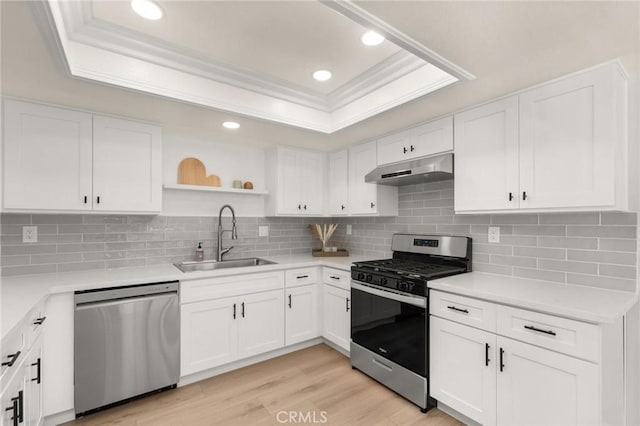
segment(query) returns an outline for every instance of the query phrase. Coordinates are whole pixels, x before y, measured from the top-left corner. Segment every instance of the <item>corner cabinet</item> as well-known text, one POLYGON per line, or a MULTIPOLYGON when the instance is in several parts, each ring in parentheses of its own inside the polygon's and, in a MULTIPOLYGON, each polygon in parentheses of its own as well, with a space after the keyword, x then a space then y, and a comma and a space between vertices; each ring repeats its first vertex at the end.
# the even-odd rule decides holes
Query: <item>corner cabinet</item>
POLYGON ((4 103, 4 195, 3 206, 6 211, 37 211, 158 213, 162 208, 161 128, 150 124, 102 116, 55 107, 7 99, 4 103))
POLYGON ((324 212, 324 154, 319 152, 311 151, 289 147, 279 146, 267 153, 267 179, 270 193, 267 199, 267 216, 289 216, 293 215, 310 216, 321 216, 324 212))
POLYGON ((397 187, 370 183, 366 183, 364 179, 366 175, 377 167, 377 142, 374 141, 354 146, 349 149, 349 177, 348 181, 349 193, 349 211, 353 215, 397 216, 398 212, 398 191, 397 187))
POLYGON ((322 297, 323 311, 323 337, 347 352, 351 351, 350 350, 351 315, 350 276, 348 272, 325 267, 323 270, 323 293, 322 297))
POLYGON ((617 63, 610 63, 525 90, 517 95, 462 112, 454 116, 456 176, 455 181, 455 209, 457 213, 521 211, 626 210, 628 201, 626 121, 627 117, 626 98, 627 84, 621 68, 617 63))

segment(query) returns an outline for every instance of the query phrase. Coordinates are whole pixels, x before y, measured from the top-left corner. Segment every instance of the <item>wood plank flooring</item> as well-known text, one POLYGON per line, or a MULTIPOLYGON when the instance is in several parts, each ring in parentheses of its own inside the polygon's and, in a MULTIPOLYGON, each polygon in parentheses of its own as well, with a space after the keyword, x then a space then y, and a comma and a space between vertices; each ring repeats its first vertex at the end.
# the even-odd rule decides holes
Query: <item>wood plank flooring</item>
POLYGON ((348 359, 328 346, 321 344, 306 349, 237 370, 190 385, 162 393, 81 418, 66 425, 182 426, 217 425, 234 425, 245 426, 311 424, 342 425, 418 425, 450 426, 462 424, 441 411, 434 409, 423 415, 417 407, 361 373, 352 370, 348 359))

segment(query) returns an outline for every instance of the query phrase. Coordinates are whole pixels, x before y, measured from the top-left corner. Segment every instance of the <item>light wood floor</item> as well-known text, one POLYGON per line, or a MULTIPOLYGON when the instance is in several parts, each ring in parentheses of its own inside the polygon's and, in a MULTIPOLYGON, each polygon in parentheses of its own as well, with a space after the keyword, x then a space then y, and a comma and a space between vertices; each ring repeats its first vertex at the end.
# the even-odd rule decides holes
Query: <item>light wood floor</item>
POLYGON ((79 419, 65 425, 124 425, 129 426, 194 425, 293 425, 302 423, 289 422, 287 413, 277 414, 282 411, 309 413, 315 416, 316 424, 322 424, 324 411, 327 425, 422 425, 445 426, 462 424, 441 411, 434 409, 423 415, 417 407, 361 373, 352 370, 348 359, 328 346, 321 344, 306 349, 234 371, 203 381, 136 401, 79 419))

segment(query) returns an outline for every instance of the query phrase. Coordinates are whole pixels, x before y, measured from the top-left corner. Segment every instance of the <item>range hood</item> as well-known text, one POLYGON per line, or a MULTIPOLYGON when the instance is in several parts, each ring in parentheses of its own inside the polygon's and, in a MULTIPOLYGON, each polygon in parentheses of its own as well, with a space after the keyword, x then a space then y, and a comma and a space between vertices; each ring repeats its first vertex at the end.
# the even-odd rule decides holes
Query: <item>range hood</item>
POLYGON ((365 176, 365 182, 396 186, 445 180, 453 178, 453 154, 448 154, 419 158, 393 164, 378 167, 365 176))

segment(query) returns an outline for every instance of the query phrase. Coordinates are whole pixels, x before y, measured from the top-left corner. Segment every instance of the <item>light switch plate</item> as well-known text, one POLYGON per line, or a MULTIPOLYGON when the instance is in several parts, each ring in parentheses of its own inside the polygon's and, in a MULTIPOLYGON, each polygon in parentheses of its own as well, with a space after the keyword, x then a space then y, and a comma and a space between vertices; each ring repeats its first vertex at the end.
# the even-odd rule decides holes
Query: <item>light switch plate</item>
POLYGON ((352 235, 352 226, 351 224, 347 224, 346 227, 346 234, 348 235, 352 235))
POLYGON ((500 241, 500 227, 489 227, 488 230, 488 242, 491 243, 499 243, 500 241))
POLYGON ((266 225, 262 226, 259 226, 258 229, 258 236, 261 237, 265 237, 269 236, 269 227, 266 225))
POLYGON ((23 243, 33 243, 38 242, 38 231, 37 226, 23 226, 23 243))

